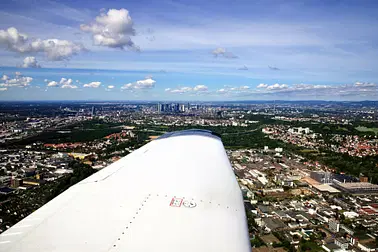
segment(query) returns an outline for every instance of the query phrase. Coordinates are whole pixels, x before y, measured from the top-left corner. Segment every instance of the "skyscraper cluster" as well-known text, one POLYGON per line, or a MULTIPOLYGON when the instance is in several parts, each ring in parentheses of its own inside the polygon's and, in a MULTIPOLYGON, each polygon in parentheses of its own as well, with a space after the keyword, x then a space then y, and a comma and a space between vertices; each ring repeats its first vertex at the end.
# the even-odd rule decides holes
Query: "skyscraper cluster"
POLYGON ((157 105, 157 111, 160 113, 173 113, 186 112, 190 110, 190 104, 171 103, 167 104, 159 103, 157 105))

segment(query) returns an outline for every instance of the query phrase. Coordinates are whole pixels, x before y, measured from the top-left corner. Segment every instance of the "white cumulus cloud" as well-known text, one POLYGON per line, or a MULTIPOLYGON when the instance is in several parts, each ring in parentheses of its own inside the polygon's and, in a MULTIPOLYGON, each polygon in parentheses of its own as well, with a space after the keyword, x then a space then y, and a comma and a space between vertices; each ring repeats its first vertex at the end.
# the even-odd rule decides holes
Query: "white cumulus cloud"
POLYGON ((294 84, 294 86, 293 84, 291 88, 290 86, 290 90, 304 90, 321 89, 325 89, 332 88, 331 86, 325 85, 321 85, 305 84, 294 84))
POLYGON ((19 33, 17 29, 13 27, 11 27, 6 30, 0 30, 0 44, 6 46, 9 50, 19 52, 24 52, 28 50, 27 45, 28 36, 25 34, 19 33))
POLYGON ((121 89, 125 90, 142 89, 151 89, 155 87, 155 85, 156 81, 152 79, 152 77, 151 76, 147 76, 144 80, 139 80, 135 82, 126 84, 121 87, 121 89))
POLYGON ((130 90, 134 88, 134 85, 131 83, 130 83, 123 85, 121 88, 121 89, 126 90, 130 90))
POLYGON ((143 80, 137 81, 135 85, 135 88, 140 89, 144 89, 153 88, 155 84, 156 81, 154 80, 150 77, 147 78, 143 80))
POLYGON ((212 54, 215 56, 222 55, 226 52, 225 48, 215 48, 217 49, 213 50, 212 54))
POLYGON ((208 87, 204 85, 198 85, 194 87, 193 90, 199 92, 207 91, 208 89, 208 87))
POLYGON ((54 61, 59 61, 63 60, 68 59, 72 56, 86 50, 82 44, 75 43, 67 40, 52 39, 40 40, 42 39, 37 39, 31 43, 31 51, 34 52, 44 52, 49 60, 54 61))
POLYGON ((73 81, 72 79, 63 78, 62 77, 59 83, 59 84, 64 85, 71 85, 73 81))
POLYGON ((101 82, 97 82, 99 81, 95 82, 91 82, 87 84, 84 84, 83 87, 90 88, 98 88, 101 84, 101 82))
POLYGON ((363 96, 378 97, 378 85, 374 83, 362 82, 358 82, 353 84, 342 84, 344 85, 336 84, 302 84, 291 84, 291 85, 276 83, 271 85, 262 83, 257 86, 256 88, 252 89, 247 86, 242 86, 236 87, 226 86, 216 91, 215 94, 220 95, 235 97, 255 96, 264 95, 283 95, 283 94, 295 96, 299 95, 303 97, 330 97, 330 95, 337 96, 361 97, 363 96))
POLYGON ((355 82, 354 86, 359 87, 378 87, 378 85, 376 83, 362 82, 355 82))
POLYGON ((181 94, 187 93, 194 94, 205 93, 208 91, 208 87, 204 85, 197 85, 193 87, 187 87, 187 86, 175 88, 174 89, 170 88, 166 88, 165 91, 170 93, 181 94))
POLYGON ((116 87, 113 85, 108 85, 105 89, 105 91, 111 91, 116 87))
POLYGON ((289 86, 285 84, 281 84, 275 83, 277 84, 272 84, 274 85, 267 86, 267 90, 283 89, 289 88, 287 87, 289 86))
POLYGON ((223 94, 228 92, 228 90, 224 88, 217 90, 217 93, 223 94))
POLYGON ((259 94, 265 94, 286 93, 312 95, 318 96, 325 95, 331 90, 335 93, 334 94, 343 88, 343 85, 327 85, 305 84, 294 84, 290 85, 276 83, 271 85, 263 84, 265 85, 260 84, 257 88, 261 85, 259 92, 259 94))
POLYGON ((53 61, 57 61, 69 59, 70 57, 79 53, 86 50, 84 46, 79 43, 75 43, 67 40, 51 39, 47 39, 43 40, 38 38, 36 39, 29 39, 27 35, 18 32, 17 28, 11 27, 6 30, 0 30, 0 45, 5 46, 8 50, 20 53, 45 53, 47 59, 53 61))
POLYGON ((80 27, 82 31, 87 32, 92 34, 93 41, 95 45, 108 47, 113 48, 118 48, 122 49, 127 48, 134 50, 139 51, 139 46, 138 48, 130 38, 135 35, 135 31, 133 27, 133 22, 129 14, 129 10, 123 9, 109 9, 107 13, 102 13, 98 16, 95 19, 91 24, 81 24, 80 27))
POLYGON ((186 93, 193 91, 193 88, 189 87, 181 87, 179 88, 174 89, 168 88, 167 87, 166 92, 175 93, 181 94, 186 93))
POLYGON ((26 57, 23 61, 22 67, 25 68, 39 68, 41 67, 38 63, 35 57, 26 57))
POLYGON ((249 91, 250 87, 245 85, 245 86, 234 87, 230 86, 225 86, 225 87, 218 90, 215 92, 218 94, 226 95, 231 94, 240 94, 245 93, 249 91))
POLYGON ((58 82, 54 81, 50 81, 47 86, 50 87, 54 87, 58 86, 58 82))
POLYGON ((268 86, 268 84, 266 84, 262 83, 258 85, 257 88, 267 88, 268 86))
POLYGON ((225 58, 231 59, 238 58, 238 57, 231 52, 228 51, 224 48, 219 47, 212 51, 212 54, 216 57, 221 56, 225 58))
POLYGON ((33 79, 32 77, 24 76, 22 76, 20 72, 16 72, 14 78, 10 78, 9 76, 5 75, 2 76, 0 83, 0 87, 4 87, 2 88, 9 87, 25 87, 29 86, 33 79))
POLYGON ((75 89, 79 88, 77 86, 72 84, 73 82, 73 80, 71 79, 61 78, 60 82, 59 83, 61 88, 68 89, 75 89))
POLYGON ((62 85, 61 88, 68 89, 76 89, 79 88, 75 85, 62 85))
POLYGON ((47 87, 58 87, 66 89, 77 89, 78 87, 77 85, 73 85, 73 80, 70 78, 61 78, 61 80, 59 82, 55 81, 50 81, 46 79, 45 78, 45 82, 48 82, 47 87))

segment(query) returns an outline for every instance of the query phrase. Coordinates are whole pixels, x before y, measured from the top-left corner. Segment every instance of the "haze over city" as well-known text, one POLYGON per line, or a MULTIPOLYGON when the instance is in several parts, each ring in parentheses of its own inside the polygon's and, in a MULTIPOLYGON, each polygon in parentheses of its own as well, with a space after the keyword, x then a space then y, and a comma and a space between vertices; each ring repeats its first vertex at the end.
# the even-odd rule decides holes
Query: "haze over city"
POLYGON ((378 22, 376 18, 377 1, 240 1, 233 2, 223 1, 109 1, 94 0, 90 2, 66 1, 6 1, 0 2, 0 75, 0 100, 155 100, 193 100, 197 101, 256 100, 377 100, 378 60, 378 22))

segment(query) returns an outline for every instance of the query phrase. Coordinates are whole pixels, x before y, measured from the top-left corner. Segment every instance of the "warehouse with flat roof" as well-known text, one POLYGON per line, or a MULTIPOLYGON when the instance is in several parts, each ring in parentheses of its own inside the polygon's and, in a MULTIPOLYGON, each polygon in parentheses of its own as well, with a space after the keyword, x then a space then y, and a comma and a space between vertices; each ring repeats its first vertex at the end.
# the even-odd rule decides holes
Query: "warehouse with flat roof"
POLYGON ((313 187, 317 189, 319 191, 323 193, 339 193, 340 191, 333 187, 327 184, 323 184, 319 185, 313 185, 313 187))
POLYGON ((367 182, 362 182, 342 183, 338 182, 340 181, 334 180, 333 181, 333 186, 342 191, 353 194, 378 194, 378 185, 369 183, 367 182))

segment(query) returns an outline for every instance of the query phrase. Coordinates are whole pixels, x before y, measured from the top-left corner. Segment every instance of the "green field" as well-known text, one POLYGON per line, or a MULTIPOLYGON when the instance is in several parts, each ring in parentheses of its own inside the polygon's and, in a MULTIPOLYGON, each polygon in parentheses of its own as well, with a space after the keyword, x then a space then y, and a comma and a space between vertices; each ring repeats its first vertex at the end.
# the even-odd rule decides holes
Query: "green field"
POLYGON ((347 128, 338 126, 337 130, 345 131, 349 131, 347 128))
POLYGON ((378 134, 378 128, 370 128, 363 126, 359 126, 355 128, 357 131, 364 132, 372 132, 376 134, 378 134))

